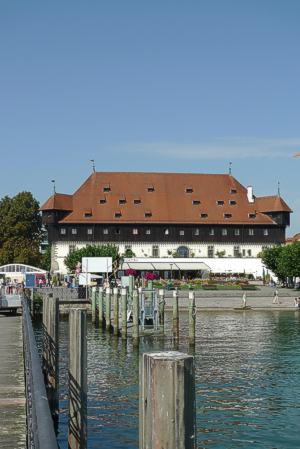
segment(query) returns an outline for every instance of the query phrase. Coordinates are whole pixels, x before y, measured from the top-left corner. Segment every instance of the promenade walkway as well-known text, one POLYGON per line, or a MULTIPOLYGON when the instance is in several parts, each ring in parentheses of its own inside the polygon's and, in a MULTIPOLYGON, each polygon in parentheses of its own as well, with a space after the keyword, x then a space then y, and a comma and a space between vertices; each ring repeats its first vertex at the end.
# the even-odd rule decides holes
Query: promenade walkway
POLYGON ((22 325, 22 316, 13 316, 0 314, 0 448, 13 449, 26 448, 26 418, 25 395, 23 356, 22 325))

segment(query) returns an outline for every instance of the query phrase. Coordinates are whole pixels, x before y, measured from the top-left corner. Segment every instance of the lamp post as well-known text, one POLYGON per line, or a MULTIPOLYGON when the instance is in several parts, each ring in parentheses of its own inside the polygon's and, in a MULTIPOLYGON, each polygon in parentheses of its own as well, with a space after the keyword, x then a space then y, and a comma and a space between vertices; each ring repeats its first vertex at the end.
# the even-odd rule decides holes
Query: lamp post
POLYGON ((170 263, 171 275, 171 282, 172 280, 172 269, 173 263, 170 263))

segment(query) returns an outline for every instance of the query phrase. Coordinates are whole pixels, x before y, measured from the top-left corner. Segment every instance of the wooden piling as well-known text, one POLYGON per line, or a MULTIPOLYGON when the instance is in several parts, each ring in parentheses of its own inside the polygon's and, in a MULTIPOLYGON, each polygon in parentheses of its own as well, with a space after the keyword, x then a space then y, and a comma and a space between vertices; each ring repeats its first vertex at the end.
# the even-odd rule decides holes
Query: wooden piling
POLYGON ((118 336, 119 328, 119 294, 118 289, 116 286, 113 290, 113 332, 115 336, 118 336))
POLYGON ((195 345, 196 324, 196 316, 195 297, 195 292, 193 291, 189 291, 189 343, 193 345, 194 343, 195 345))
POLYGON ((162 331, 164 331, 165 313, 165 300, 164 291, 165 290, 161 289, 159 291, 159 324, 161 327, 162 331))
POLYGON ((103 326, 103 287, 99 287, 98 294, 98 317, 99 325, 102 326, 103 326))
POLYGON ((111 290, 110 288, 106 288, 105 307, 106 312, 105 313, 105 323, 106 321, 105 327, 106 325, 106 330, 110 330, 111 326, 111 290))
POLYGON ((179 291, 175 290, 173 292, 173 317, 172 324, 173 334, 173 338, 178 339, 179 337, 179 317, 178 298, 178 292, 179 291))
POLYGON ((174 449, 196 449, 196 427, 194 357, 178 352, 171 352, 144 353, 140 361, 139 428, 139 449, 163 449, 167 448, 174 449))
POLYGON ((139 304, 139 294, 137 290, 133 290, 133 321, 132 332, 133 342, 136 346, 139 342, 139 314, 140 316, 139 309, 140 309, 139 304))
POLYGON ((92 317, 92 323, 95 323, 96 319, 96 287, 92 287, 91 301, 92 317))
POLYGON ((125 340, 127 339, 127 290, 126 288, 122 288, 121 291, 121 327, 122 325, 121 333, 122 339, 125 340))
POLYGON ((69 397, 69 428, 68 439, 69 449, 86 449, 87 445, 87 344, 86 309, 71 309, 69 316, 69 397))

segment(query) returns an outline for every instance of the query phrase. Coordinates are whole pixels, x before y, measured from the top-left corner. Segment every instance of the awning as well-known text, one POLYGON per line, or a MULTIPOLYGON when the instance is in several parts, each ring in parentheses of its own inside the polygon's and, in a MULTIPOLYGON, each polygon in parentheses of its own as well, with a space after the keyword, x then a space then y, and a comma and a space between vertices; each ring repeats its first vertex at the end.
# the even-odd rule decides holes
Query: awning
POLYGON ((206 264, 204 262, 191 259, 178 258, 174 259, 170 258, 171 259, 137 258, 125 258, 121 268, 124 270, 129 269, 133 269, 143 271, 160 271, 158 270, 169 271, 183 270, 192 271, 210 271, 210 267, 206 264))

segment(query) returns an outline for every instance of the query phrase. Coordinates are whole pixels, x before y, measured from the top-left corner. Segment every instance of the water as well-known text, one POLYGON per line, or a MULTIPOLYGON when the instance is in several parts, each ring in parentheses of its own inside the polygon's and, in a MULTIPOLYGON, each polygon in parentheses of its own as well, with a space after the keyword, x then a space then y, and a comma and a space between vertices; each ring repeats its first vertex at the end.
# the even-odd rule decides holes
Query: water
MULTIPOLYGON (((203 449, 246 449, 251 448, 274 449, 300 448, 299 424, 300 417, 300 312, 248 312, 202 312, 197 318, 197 335, 195 356, 197 413, 197 447, 203 449)), ((88 448, 109 447, 113 449, 138 449, 138 369, 139 355, 132 347, 130 340, 125 345, 92 325, 89 320, 88 325, 88 448)), ((58 439, 61 449, 67 449, 68 400, 67 395, 67 352, 68 322, 62 320, 60 329, 61 353, 60 384, 60 406, 61 410, 58 439)), ((178 349, 184 352, 189 351, 187 338, 180 339, 178 348, 174 348, 172 339, 146 338, 141 341, 139 352, 167 349, 178 349)), ((187 314, 180 313, 181 335, 187 335, 187 314)), ((170 336, 170 324, 166 324, 167 331, 170 336)))

